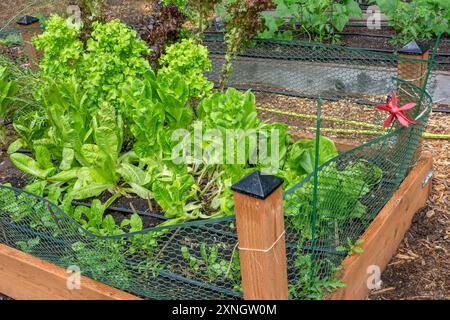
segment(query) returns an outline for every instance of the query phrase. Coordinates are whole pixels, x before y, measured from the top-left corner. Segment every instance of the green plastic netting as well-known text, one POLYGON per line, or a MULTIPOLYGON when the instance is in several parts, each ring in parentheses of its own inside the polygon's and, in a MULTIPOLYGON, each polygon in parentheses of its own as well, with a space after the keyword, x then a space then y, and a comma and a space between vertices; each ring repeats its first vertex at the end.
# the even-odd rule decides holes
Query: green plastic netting
MULTIPOLYGON (((286 219, 286 250, 288 265, 289 295, 291 299, 321 298, 323 293, 337 285, 336 271, 348 252, 398 187, 412 163, 416 149, 431 111, 432 101, 425 89, 429 72, 420 79, 409 63, 399 72, 398 64, 405 62, 422 64, 429 71, 433 61, 402 58, 398 56, 317 44, 259 41, 250 49, 240 55, 234 65, 234 72, 228 85, 233 87, 286 96, 303 97, 316 108, 332 101, 350 101, 360 106, 362 111, 374 109, 374 104, 382 102, 393 89, 398 92, 400 103, 416 102, 417 107, 408 111, 408 116, 416 120, 418 124, 409 128, 394 127, 388 132, 380 132, 376 139, 366 137, 367 142, 352 150, 343 153, 322 165, 313 173, 284 193, 284 207, 286 219), (366 173, 364 179, 352 179, 354 172, 366 173)), ((166 227, 152 228, 136 233, 102 237, 92 234, 83 228, 60 208, 44 199, 24 191, 0 185, 0 242, 63 267, 76 266, 87 276, 144 297, 156 299, 242 299, 237 237, 234 217, 197 221, 166 227)), ((208 41, 208 45, 213 63, 210 78, 216 81, 223 61, 224 45, 221 41, 208 41)), ((166 219, 158 213, 143 212, 156 225, 166 219)), ((386 113, 374 112, 373 123, 381 128, 386 113)), ((345 122, 346 129, 351 122, 345 122)))

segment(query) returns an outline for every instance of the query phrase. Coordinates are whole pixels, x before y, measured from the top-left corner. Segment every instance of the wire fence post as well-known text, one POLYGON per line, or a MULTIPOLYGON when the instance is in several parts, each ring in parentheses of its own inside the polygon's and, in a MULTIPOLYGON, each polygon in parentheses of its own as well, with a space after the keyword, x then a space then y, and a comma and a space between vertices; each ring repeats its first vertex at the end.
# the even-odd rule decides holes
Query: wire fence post
POLYGON ((24 16, 16 23, 19 25, 24 43, 26 53, 27 53, 30 64, 30 67, 33 72, 37 72, 38 70, 39 57, 37 51, 32 42, 32 38, 36 35, 41 34, 41 28, 40 24, 39 19, 31 16, 24 16))
POLYGON ((315 278, 316 270, 316 251, 317 241, 316 237, 317 213, 317 209, 318 177, 319 166, 320 144, 320 137, 321 115, 321 96, 318 97, 317 106, 316 133, 315 142, 315 149, 314 168, 313 179, 314 177, 313 192, 313 206, 311 216, 311 230, 312 238, 311 247, 312 251, 311 258, 310 283, 311 287, 313 286, 315 278))
POLYGON ((285 236, 282 189, 283 180, 274 176, 255 171, 232 186, 234 197, 239 248, 244 299, 249 300, 288 300, 288 289, 285 236))

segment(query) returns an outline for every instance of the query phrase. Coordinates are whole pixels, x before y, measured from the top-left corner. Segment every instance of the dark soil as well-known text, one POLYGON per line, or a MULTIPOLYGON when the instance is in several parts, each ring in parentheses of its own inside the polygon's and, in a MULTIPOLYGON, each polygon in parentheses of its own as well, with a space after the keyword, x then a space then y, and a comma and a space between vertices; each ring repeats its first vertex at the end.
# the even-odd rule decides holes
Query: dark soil
POLYGON ((0 183, 10 183, 14 187, 18 188, 22 188, 26 186, 28 181, 30 177, 26 174, 16 168, 10 161, 6 153, 0 150, 0 183))
POLYGON ((0 45, 0 55, 3 55, 12 61, 19 65, 23 65, 27 63, 28 63, 28 59, 21 46, 17 45, 6 46, 0 45))

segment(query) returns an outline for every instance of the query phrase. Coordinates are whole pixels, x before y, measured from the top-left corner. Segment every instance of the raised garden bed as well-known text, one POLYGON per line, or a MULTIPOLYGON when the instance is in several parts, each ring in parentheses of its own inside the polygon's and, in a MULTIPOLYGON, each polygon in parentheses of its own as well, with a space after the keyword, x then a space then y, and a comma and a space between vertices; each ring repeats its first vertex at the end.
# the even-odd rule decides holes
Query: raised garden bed
MULTIPOLYGON (((361 246, 364 252, 355 254, 345 259, 342 264, 341 279, 346 282, 347 286, 329 295, 326 299, 365 299, 368 291, 367 284, 368 273, 367 268, 374 265, 379 267, 382 272, 395 252, 410 224, 415 213, 424 206, 428 197, 431 186, 432 158, 424 153, 399 188, 371 224, 361 238, 365 241, 361 246)), ((67 274, 65 269, 4 245, 0 245, 0 292, 14 299, 118 299, 122 300, 139 299, 137 297, 97 282, 85 277, 81 278, 81 290, 67 290, 67 274)))
MULTIPOLYGON (((234 73, 228 85, 242 90, 251 89, 257 92, 306 98, 317 108, 317 116, 306 118, 315 121, 316 140, 297 141, 291 145, 304 143, 299 156, 315 158, 313 170, 311 163, 301 164, 306 167, 304 175, 300 170, 284 175, 289 184, 282 203, 281 192, 277 192, 276 210, 266 210, 283 218, 282 210, 284 206, 286 234, 269 234, 275 238, 259 251, 265 253, 275 249, 286 265, 276 269, 281 277, 286 272, 283 296, 293 299, 319 299, 326 293, 344 285, 335 275, 345 257, 361 244, 358 240, 368 230, 375 230, 371 225, 389 201, 409 172, 414 171, 416 150, 431 110, 431 99, 425 90, 431 64, 426 53, 420 56, 406 57, 364 52, 339 47, 300 43, 262 42, 237 58, 234 73), (321 107, 325 110, 331 101, 361 105, 361 112, 385 101, 393 89, 397 90, 401 103, 415 103, 406 114, 418 123, 405 129, 394 124, 387 132, 379 129, 384 119, 379 112, 371 119, 353 119, 352 125, 373 128, 377 138, 371 139, 365 130, 366 142, 341 154, 335 154, 333 142, 319 136, 319 130, 338 129, 326 123, 342 123, 346 132, 349 119, 323 117, 324 123, 321 127, 321 107), (278 67, 278 73, 266 68, 269 64, 278 67)), ((143 202, 132 198, 119 198, 106 210, 113 215, 96 230, 83 219, 97 213, 99 200, 85 199, 88 203, 78 212, 79 203, 68 202, 57 205, 41 196, 8 186, 0 186, 0 241, 5 244, 62 267, 77 266, 89 277, 143 297, 158 299, 238 299, 249 296, 248 268, 254 268, 253 274, 260 276, 257 263, 248 263, 246 251, 255 251, 254 247, 241 247, 243 230, 239 227, 246 212, 237 212, 237 218, 231 212, 219 218, 212 217, 207 195, 196 220, 188 215, 178 217, 175 211, 162 212, 161 207, 170 208, 171 203, 159 202, 161 209, 149 199, 148 210, 138 212, 143 202), (108 227, 125 222, 132 226, 128 232, 101 233, 108 227), (130 212, 145 225, 133 228, 138 223, 124 220, 130 212), (247 263, 238 259, 245 255, 247 263), (115 209, 119 205, 132 207, 115 209)), ((216 83, 222 59, 220 50, 209 47, 214 70, 207 76, 216 83)), ((252 95, 230 90, 226 94, 234 98, 245 97, 245 108, 256 109, 252 95)), ((12 158, 34 162, 15 147, 12 158)), ((262 297, 280 298, 277 291, 261 290, 262 297)), ((280 231, 284 225, 265 218, 266 225, 272 223, 278 227, 268 229, 280 231)), ((199 188, 206 188, 211 181, 199 179, 199 188)), ((367 254, 373 254, 370 245, 373 241, 368 235, 367 254)), ((16 182, 19 187, 22 182, 6 176, 4 182, 16 182)), ((99 195, 100 200, 108 199, 107 193, 99 195)), ((294 159, 290 165, 298 165, 300 159, 294 159)), ((114 192, 121 189, 128 181, 124 181, 114 192)), ((292 122, 291 126, 302 126, 303 123, 292 122)), ((220 191, 230 192, 229 185, 220 191)), ((267 204, 261 200, 256 207, 267 204)), ((349 271, 344 261, 344 273, 349 271)), ((281 107, 272 114, 280 114, 281 107)), ((376 262, 383 266, 384 259, 376 262)), ((55 203, 62 199, 57 195, 55 203)), ((263 284, 256 282, 254 288, 263 284)))

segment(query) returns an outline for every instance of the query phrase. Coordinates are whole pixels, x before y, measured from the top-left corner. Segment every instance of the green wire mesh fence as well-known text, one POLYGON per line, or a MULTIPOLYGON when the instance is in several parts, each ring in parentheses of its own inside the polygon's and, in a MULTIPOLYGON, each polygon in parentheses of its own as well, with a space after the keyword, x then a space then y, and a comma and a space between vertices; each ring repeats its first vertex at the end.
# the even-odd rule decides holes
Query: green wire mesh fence
MULTIPOLYGON (((328 101, 344 100, 374 113, 372 123, 380 127, 386 115, 373 110, 374 103, 382 103, 391 90, 397 89, 400 104, 414 102, 418 105, 407 113, 409 117, 416 120, 417 124, 408 128, 394 126, 388 132, 330 160, 284 193, 284 206, 286 221, 286 250, 288 266, 289 295, 290 299, 319 299, 328 291, 341 285, 335 274, 346 255, 354 249, 360 236, 399 186, 412 162, 416 148, 431 111, 432 101, 425 89, 429 72, 425 73, 424 78, 407 81, 409 72, 414 76, 414 70, 397 70, 400 61, 419 63, 430 69, 433 61, 400 58, 396 56, 307 43, 258 42, 255 46, 238 57, 229 86, 285 96, 303 97, 312 105, 325 111, 328 101)), ((82 228, 73 217, 76 212, 63 209, 42 198, 19 189, 0 185, 0 242, 63 267, 77 266, 83 274, 110 285, 148 298, 159 299, 242 299, 242 293, 237 235, 234 217, 195 221, 171 226, 149 228, 140 232, 110 236, 97 236, 82 228)), ((209 75, 211 79, 217 79, 223 60, 223 43, 208 43, 214 67, 209 75)), ((161 214, 152 212, 140 212, 155 226, 166 220, 161 214)), ((320 115, 307 119, 317 124, 316 133, 321 129, 320 115)), ((345 121, 336 124, 353 126, 345 121)))

